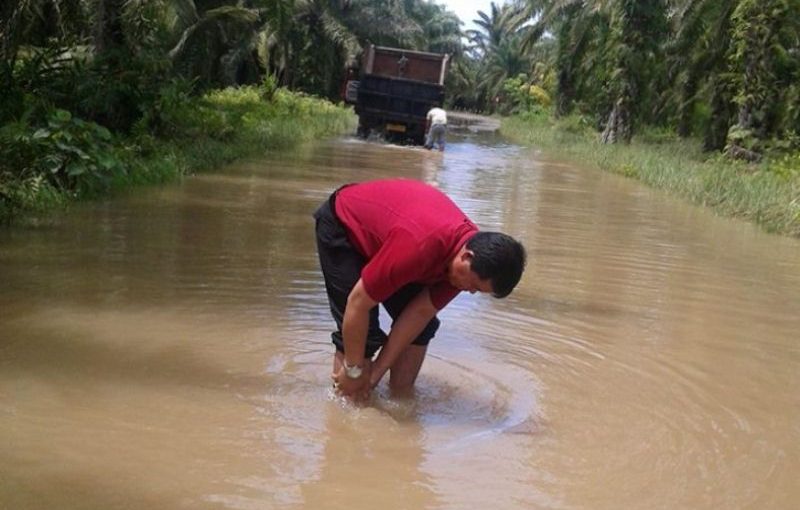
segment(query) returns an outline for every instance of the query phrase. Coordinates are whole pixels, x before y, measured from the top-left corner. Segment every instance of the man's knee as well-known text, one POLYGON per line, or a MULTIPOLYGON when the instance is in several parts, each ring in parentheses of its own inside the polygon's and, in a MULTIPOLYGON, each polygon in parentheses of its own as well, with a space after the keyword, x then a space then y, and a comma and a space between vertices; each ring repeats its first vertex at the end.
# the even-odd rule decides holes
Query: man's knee
POLYGON ((412 343, 412 345, 423 346, 427 346, 434 337, 440 326, 440 322, 438 318, 434 317, 425 327, 423 330, 412 343))

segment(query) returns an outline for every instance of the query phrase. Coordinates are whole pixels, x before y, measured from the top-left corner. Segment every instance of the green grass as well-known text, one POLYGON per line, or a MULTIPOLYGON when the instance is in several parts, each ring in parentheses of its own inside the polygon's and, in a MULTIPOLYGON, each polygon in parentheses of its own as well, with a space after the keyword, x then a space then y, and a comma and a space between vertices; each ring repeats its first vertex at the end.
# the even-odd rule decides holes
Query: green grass
POLYGON ((121 180, 121 185, 164 182, 186 174, 210 170, 242 158, 262 156, 271 152, 288 150, 308 142, 354 130, 356 119, 351 110, 320 99, 280 89, 268 100, 264 99, 260 89, 255 86, 213 91, 176 109, 170 116, 177 119, 163 130, 169 134, 163 138, 146 137, 140 140, 141 149, 136 171, 121 180))
POLYGON ((91 199, 131 187, 169 182, 188 174, 210 170, 242 158, 263 156, 272 151, 288 150, 310 141, 354 130, 356 118, 351 110, 314 97, 279 89, 265 97, 264 90, 257 86, 212 91, 201 97, 170 101, 168 107, 161 111, 154 126, 144 123, 128 136, 111 136, 110 142, 92 140, 94 131, 81 125, 85 139, 64 149, 63 137, 52 143, 51 139, 62 135, 74 139, 75 125, 65 124, 69 132, 54 130, 49 138, 36 137, 42 126, 28 125, 5 126, 0 140, 7 165, 0 164, 0 222, 18 221, 61 208, 76 200, 91 199), (83 149, 81 163, 90 166, 96 153, 114 160, 108 170, 96 164, 91 173, 66 177, 64 167, 52 172, 46 169, 53 157, 70 157, 78 149, 83 149))
POLYGON ((664 131, 652 130, 641 133, 629 144, 604 145, 600 143, 598 133, 579 117, 554 120, 546 114, 517 116, 503 119, 501 133, 516 142, 538 147, 552 156, 589 165, 638 180, 654 188, 661 189, 696 204, 710 207, 719 214, 745 219, 759 225, 768 231, 800 238, 800 154, 774 156, 757 165, 747 164, 702 152, 700 141, 682 140, 664 131))

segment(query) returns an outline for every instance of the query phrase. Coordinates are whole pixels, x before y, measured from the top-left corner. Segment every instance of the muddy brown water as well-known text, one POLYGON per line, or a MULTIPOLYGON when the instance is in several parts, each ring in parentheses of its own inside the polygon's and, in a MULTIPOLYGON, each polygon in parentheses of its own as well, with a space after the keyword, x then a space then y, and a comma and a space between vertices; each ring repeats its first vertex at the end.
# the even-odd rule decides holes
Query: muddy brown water
POLYGON ((720 218, 616 176, 574 167, 485 134, 455 136, 444 155, 341 138, 273 159, 250 161, 171 186, 135 191, 106 202, 85 204, 36 227, 0 230, 0 508, 5 509, 640 509, 791 509, 800 502, 800 242, 763 233, 750 225, 720 218), (527 244, 531 263, 517 291, 507 299, 462 295, 442 313, 443 325, 431 347, 413 400, 394 400, 381 385, 368 408, 354 409, 329 393, 330 321, 316 260, 310 213, 339 183, 392 176, 424 179, 447 191, 481 227, 511 232, 527 244))

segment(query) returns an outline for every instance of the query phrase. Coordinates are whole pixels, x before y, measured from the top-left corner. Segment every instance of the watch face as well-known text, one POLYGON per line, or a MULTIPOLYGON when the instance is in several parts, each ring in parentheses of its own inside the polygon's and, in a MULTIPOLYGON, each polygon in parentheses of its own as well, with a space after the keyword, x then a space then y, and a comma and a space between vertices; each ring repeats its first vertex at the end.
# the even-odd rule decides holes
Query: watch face
POLYGON ((357 365, 352 367, 345 365, 345 370, 347 377, 348 377, 352 379, 356 379, 360 377, 362 373, 362 368, 358 366, 357 365))

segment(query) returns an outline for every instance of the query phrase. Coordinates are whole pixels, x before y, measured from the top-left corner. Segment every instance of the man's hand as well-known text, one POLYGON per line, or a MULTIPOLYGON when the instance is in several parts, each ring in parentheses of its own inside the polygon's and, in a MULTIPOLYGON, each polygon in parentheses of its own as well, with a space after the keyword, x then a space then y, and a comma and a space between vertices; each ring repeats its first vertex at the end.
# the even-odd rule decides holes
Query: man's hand
POLYGON ((344 396, 351 399, 356 402, 362 402, 367 400, 372 389, 371 380, 371 372, 372 364, 369 360, 365 360, 361 375, 358 379, 353 379, 347 376, 343 365, 337 373, 331 374, 337 394, 344 396))

